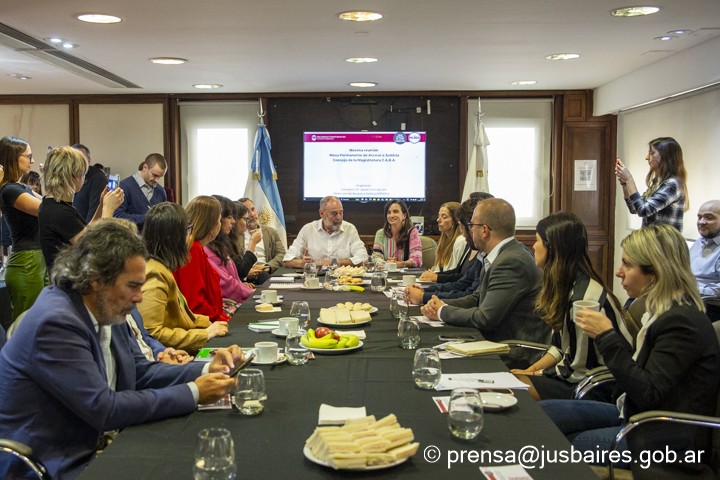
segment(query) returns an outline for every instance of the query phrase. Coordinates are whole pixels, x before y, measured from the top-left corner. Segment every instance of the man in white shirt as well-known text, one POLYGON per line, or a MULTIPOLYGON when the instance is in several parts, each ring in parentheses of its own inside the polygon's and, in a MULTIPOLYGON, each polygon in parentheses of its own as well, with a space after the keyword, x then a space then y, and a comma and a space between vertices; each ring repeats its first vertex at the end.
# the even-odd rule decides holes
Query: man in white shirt
POLYGON ((344 213, 342 203, 335 197, 329 196, 321 199, 319 213, 320 219, 305 225, 300 231, 296 239, 288 249, 283 259, 283 263, 286 267, 295 268, 301 268, 306 263, 316 260, 322 260, 329 261, 336 258, 339 265, 359 265, 367 259, 367 252, 364 242, 360 239, 356 228, 351 224, 343 221, 344 213))
POLYGON ((708 317, 713 321, 720 320, 720 200, 712 200, 703 204, 699 209, 697 216, 697 227, 701 237, 690 248, 691 269, 697 280, 697 286, 707 310, 708 317))

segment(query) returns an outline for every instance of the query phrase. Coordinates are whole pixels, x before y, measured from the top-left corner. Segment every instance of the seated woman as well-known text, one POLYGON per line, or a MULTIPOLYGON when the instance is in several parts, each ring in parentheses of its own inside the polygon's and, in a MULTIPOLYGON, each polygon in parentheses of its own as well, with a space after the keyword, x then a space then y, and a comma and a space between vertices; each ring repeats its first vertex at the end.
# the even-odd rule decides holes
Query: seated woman
MULTIPOLYGON (((607 450, 623 424, 633 415, 650 410, 663 410, 713 416, 720 380, 720 347, 714 330, 704 313, 704 306, 691 271, 688 250, 684 239, 675 228, 665 224, 655 224, 634 232, 622 241, 622 263, 616 273, 630 298, 645 297, 647 310, 633 351, 605 314, 584 309, 578 312, 576 323, 586 336, 593 339, 607 366, 617 380, 616 392, 617 404, 577 400, 546 400, 538 403, 579 451, 607 450)), ((636 455, 643 450, 683 450, 694 447, 696 427, 656 422, 635 429, 628 438, 629 451, 636 455)))
POLYGON ((593 340, 589 338, 575 325, 573 315, 573 302, 582 300, 599 302, 601 313, 611 320, 613 330, 620 333, 629 346, 633 340, 626 327, 620 302, 607 288, 591 264, 587 251, 588 243, 586 230, 581 220, 574 213, 560 212, 545 217, 536 226, 535 263, 543 271, 543 287, 536 300, 536 311, 553 329, 553 347, 546 355, 525 370, 511 370, 519 379, 530 386, 529 393, 536 399, 570 399, 576 384, 584 378, 587 371, 605 364, 593 340))
POLYGON ((397 268, 416 267, 422 266, 422 247, 419 233, 412 225, 406 204, 401 200, 391 200, 386 203, 384 208, 385 222, 383 229, 378 230, 375 237, 373 249, 373 259, 397 262, 397 268))
POLYGON ((235 311, 235 307, 224 307, 219 274, 211 267, 204 249, 208 244, 216 238, 221 229, 222 209, 220 202, 215 198, 208 196, 199 196, 190 201, 186 208, 189 235, 187 241, 190 251, 190 256, 187 264, 173 271, 173 275, 192 312, 209 316, 210 321, 228 321, 230 317, 235 311))
POLYGON ((237 201, 233 203, 233 216, 235 223, 228 236, 230 243, 231 251, 230 255, 237 269, 238 275, 241 280, 245 279, 252 280, 257 284, 263 283, 269 278, 268 267, 261 265, 256 265, 257 259, 255 252, 255 248, 262 240, 261 229, 256 229, 249 241, 247 249, 245 247, 245 234, 247 227, 248 217, 249 211, 246 205, 237 201))
POLYGON ((173 276, 172 272, 185 265, 188 257, 187 234, 187 217, 182 207, 177 204, 165 202, 151 207, 147 214, 142 235, 149 253, 149 258, 146 264, 146 281, 142 288, 143 301, 136 305, 145 327, 158 341, 167 347, 186 350, 193 354, 206 345, 207 341, 216 336, 225 336, 228 325, 224 322, 211 323, 207 315, 194 314, 190 309, 173 276))
POLYGON ((436 273, 443 272, 454 269, 460 261, 466 246, 466 242, 459 225, 455 217, 456 210, 460 207, 460 203, 456 202, 447 202, 440 207, 437 220, 438 228, 441 233, 436 253, 436 261, 431 270, 436 273))
MULTIPOLYGON (((48 270, 52 269, 56 256, 60 248, 66 245, 75 243, 86 230, 86 221, 75 209, 72 204, 73 197, 82 187, 87 168, 87 161, 81 152, 71 147, 54 148, 48 153, 44 166, 44 180, 46 195, 38 209, 39 233, 40 243, 48 270)), ((114 212, 123 202, 124 194, 120 187, 108 193, 106 188, 101 195, 99 205, 92 220, 100 218, 111 218, 114 212)))
POLYGON ((217 195, 212 196, 220 202, 222 209, 221 229, 217 237, 206 246, 204 250, 212 267, 219 274, 219 282, 223 298, 231 300, 239 304, 243 302, 253 293, 254 289, 244 284, 239 277, 236 267, 230 256, 231 254, 231 244, 228 235, 233 228, 235 223, 233 215, 233 203, 230 199, 217 195))

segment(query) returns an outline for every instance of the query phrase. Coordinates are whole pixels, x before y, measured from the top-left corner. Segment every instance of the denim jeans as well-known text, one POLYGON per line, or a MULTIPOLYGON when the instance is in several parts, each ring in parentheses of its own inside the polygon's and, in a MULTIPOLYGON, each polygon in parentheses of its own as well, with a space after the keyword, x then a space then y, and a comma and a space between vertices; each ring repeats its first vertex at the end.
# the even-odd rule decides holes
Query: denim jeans
MULTIPOLYGON (((583 452, 590 451, 594 452, 603 451, 609 451, 612 442, 621 428, 623 423, 615 404, 594 401, 580 400, 544 400, 537 403, 561 431, 571 442, 575 449, 583 452)), ((628 449, 624 438, 617 448, 617 452, 623 452, 628 449)), ((614 465, 618 468, 629 468, 629 465, 619 462, 614 465)), ((595 463, 601 465, 607 465, 604 463, 595 463)))

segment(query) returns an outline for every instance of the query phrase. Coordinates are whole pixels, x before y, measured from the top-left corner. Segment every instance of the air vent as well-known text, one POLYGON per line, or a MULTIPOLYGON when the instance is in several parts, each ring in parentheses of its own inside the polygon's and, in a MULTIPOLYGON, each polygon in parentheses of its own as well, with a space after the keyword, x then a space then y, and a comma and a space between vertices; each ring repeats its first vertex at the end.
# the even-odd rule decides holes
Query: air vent
POLYGON ((5 24, 0 23, 0 44, 4 44, 15 51, 28 55, 87 79, 111 88, 143 88, 106 70, 34 38, 5 24))

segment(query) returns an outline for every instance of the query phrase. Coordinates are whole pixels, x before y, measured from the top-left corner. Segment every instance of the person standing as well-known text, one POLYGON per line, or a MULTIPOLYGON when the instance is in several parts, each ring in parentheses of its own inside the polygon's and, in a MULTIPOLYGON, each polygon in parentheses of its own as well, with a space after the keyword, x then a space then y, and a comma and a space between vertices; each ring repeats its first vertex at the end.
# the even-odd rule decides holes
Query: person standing
POLYGON ((0 207, 11 234, 13 250, 6 264, 5 280, 11 299, 13 321, 23 312, 31 307, 43 288, 49 284, 47 269, 39 241, 38 214, 41 198, 29 187, 18 182, 21 176, 29 173, 31 166, 34 162, 31 148, 27 142, 19 138, 6 136, 0 139, 0 163, 3 167, 5 174, 0 184, 0 207))
POLYGON ((653 140, 649 143, 649 150, 646 159, 649 164, 650 170, 646 177, 647 190, 641 196, 629 171, 618 157, 615 169, 615 174, 622 187, 624 197, 630 213, 636 214, 642 218, 642 228, 657 223, 669 224, 682 233, 684 212, 690 208, 687 199, 687 174, 684 165, 682 149, 674 139, 669 137, 661 137, 653 140))
POLYGON ((72 202, 73 206, 84 220, 87 224, 93 219, 100 203, 104 190, 108 184, 108 180, 103 170, 97 168, 91 164, 91 157, 90 150, 85 145, 77 143, 71 147, 83 153, 88 165, 88 169, 81 189, 74 196, 72 202))
POLYGON ((120 207, 115 211, 114 216, 118 218, 124 218, 132 221, 138 225, 139 232, 143 228, 146 212, 154 205, 167 201, 165 190, 157 183, 165 174, 167 170, 167 164, 162 154, 154 153, 149 155, 139 166, 139 171, 133 175, 122 180, 119 185, 123 190, 125 194, 124 200, 120 207))

